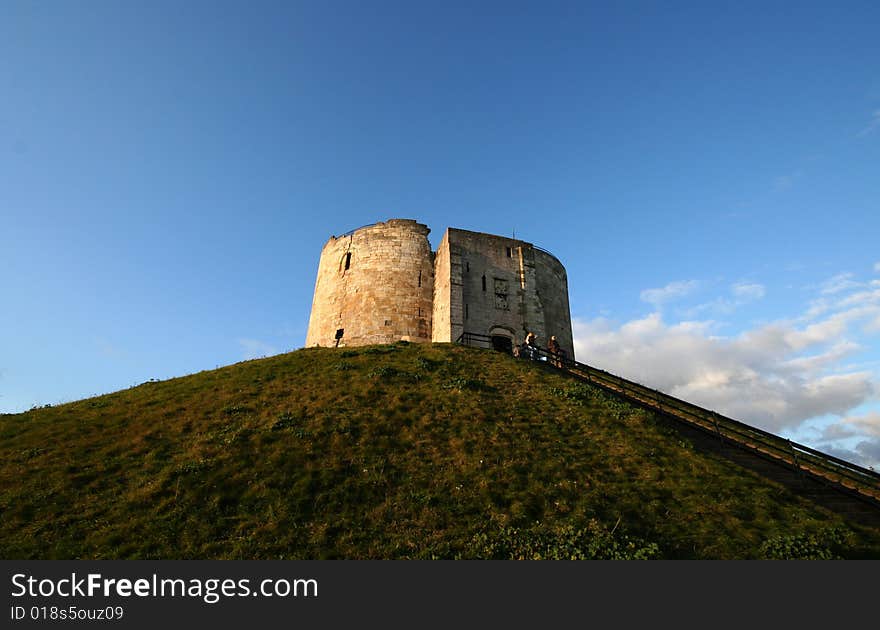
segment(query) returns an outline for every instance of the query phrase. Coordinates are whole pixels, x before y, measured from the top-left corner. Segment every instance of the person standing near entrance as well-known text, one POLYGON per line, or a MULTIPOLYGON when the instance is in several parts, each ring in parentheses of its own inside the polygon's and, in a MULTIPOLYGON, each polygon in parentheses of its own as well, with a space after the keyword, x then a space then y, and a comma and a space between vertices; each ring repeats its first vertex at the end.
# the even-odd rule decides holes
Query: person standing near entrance
POLYGON ((537 352, 536 337, 533 332, 529 332, 527 335, 525 340, 529 359, 533 360, 537 360, 537 352))
POLYGON ((561 367, 560 354, 560 347, 558 343, 557 339, 555 335, 553 335, 548 342, 547 348, 550 354, 550 360, 552 364, 556 367, 561 367))

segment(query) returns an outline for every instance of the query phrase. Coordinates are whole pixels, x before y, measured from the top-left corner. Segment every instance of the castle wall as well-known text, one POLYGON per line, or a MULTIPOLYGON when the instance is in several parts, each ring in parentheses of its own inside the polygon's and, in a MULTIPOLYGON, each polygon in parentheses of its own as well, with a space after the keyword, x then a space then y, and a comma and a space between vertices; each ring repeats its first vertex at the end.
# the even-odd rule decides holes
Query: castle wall
POLYGON ((322 250, 319 263, 312 308, 305 346, 337 346, 337 331, 343 331, 338 346, 351 346, 394 342, 400 340, 426 342, 431 340, 434 268, 431 248, 427 238, 430 228, 413 220, 394 219, 358 229, 342 237, 331 237, 322 250))
POLYGON ((573 358, 573 349, 566 272, 556 258, 524 241, 493 235, 449 228, 443 238, 436 254, 436 280, 433 341, 455 341, 463 331, 489 335, 506 335, 516 343, 522 342, 528 332, 534 332, 539 345, 546 346, 550 335, 556 335, 561 347, 573 358))
POLYGON ((513 343, 521 343, 529 331, 535 333, 539 345, 546 347, 550 335, 556 335, 561 347, 574 358, 566 270, 554 256, 524 241, 449 227, 434 254, 430 249, 427 226, 412 220, 394 219, 329 239, 321 252, 306 345, 335 346, 340 330, 339 347, 404 341, 455 342, 464 331, 478 334, 507 336, 513 343))

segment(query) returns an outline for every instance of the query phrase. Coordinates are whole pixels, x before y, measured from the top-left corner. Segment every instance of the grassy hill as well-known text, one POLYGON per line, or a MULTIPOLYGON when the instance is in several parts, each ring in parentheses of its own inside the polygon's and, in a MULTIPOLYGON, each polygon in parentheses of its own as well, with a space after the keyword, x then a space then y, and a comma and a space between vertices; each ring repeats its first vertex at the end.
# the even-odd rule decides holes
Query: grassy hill
POLYGON ((543 366, 488 351, 448 345, 400 344, 352 349, 306 349, 67 404, 0 416, 0 558, 426 558, 551 557, 648 558, 880 557, 880 531, 846 521, 774 483, 714 455, 701 452, 664 420, 543 366))

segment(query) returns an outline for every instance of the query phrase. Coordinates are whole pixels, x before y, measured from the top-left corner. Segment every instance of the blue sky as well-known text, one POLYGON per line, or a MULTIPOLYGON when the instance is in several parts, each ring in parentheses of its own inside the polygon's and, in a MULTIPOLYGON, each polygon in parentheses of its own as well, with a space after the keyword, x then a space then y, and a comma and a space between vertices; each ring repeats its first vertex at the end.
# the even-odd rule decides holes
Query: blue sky
POLYGON ((697 3, 23 2, 9 0, 0 11, 0 412, 68 401, 300 347, 304 341, 320 247, 330 235, 391 217, 415 218, 431 226, 434 246, 447 226, 518 236, 553 251, 567 267, 578 358, 867 465, 880 465, 880 41, 878 3, 697 3))

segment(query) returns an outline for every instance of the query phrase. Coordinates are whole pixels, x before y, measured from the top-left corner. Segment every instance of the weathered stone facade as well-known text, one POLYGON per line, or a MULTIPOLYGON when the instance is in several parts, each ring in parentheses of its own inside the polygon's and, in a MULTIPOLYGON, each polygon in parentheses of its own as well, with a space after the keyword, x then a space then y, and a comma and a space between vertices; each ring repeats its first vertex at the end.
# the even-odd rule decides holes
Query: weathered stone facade
POLYGON ((435 254, 430 250, 427 227, 412 220, 394 219, 359 229, 340 237, 331 237, 321 253, 306 346, 352 346, 403 340, 422 342, 453 342, 464 332, 494 336, 497 342, 521 343, 528 332, 534 332, 543 347, 552 334, 570 357, 574 357, 566 271, 554 256, 521 240, 451 228, 446 231, 435 254))
POLYGON ((393 219, 356 230, 340 237, 331 237, 322 249, 306 342, 307 346, 350 346, 393 342, 398 340, 431 341, 433 296, 433 255, 427 238, 429 228, 412 220, 393 219))
POLYGON ((434 324, 431 339, 436 342, 454 341, 464 332, 507 337, 514 343, 521 343, 529 331, 535 333, 539 345, 545 346, 550 336, 555 335, 562 349, 573 357, 573 348, 566 272, 561 263, 552 255, 520 240, 453 228, 449 228, 438 247, 435 258, 434 324))

